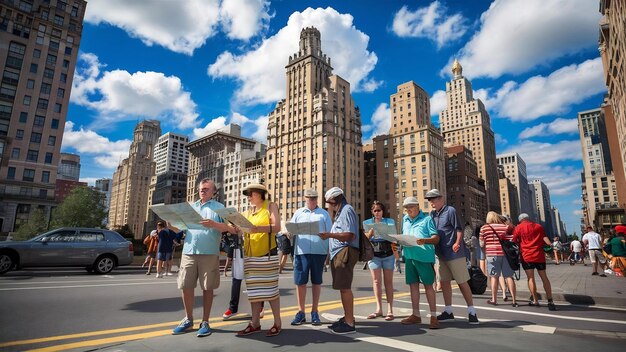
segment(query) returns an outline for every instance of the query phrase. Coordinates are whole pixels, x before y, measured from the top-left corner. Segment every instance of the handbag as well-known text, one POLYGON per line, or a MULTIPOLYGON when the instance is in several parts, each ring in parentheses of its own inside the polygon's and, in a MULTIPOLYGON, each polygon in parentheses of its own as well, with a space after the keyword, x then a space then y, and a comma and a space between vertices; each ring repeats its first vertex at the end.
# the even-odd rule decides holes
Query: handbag
POLYGON ((511 268, 514 272, 514 276, 516 280, 520 279, 521 270, 520 265, 520 249, 518 243, 507 240, 502 240, 498 235, 494 228, 489 224, 487 224, 491 229, 494 234, 498 239, 500 243, 506 259, 511 268))
POLYGON ((468 270, 470 278, 468 281, 472 294, 482 294, 486 291, 487 285, 487 278, 479 267, 475 266, 469 266, 468 270))
POLYGON ((374 255, 374 249, 372 244, 362 230, 359 233, 359 261, 364 262, 366 262, 373 259, 374 255))

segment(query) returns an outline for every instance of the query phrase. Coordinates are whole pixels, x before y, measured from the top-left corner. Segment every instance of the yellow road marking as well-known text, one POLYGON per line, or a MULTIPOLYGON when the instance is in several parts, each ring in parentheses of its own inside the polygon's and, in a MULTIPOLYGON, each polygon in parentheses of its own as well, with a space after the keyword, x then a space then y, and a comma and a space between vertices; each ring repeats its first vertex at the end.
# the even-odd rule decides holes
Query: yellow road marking
MULTIPOLYGON (((81 333, 48 337, 35 339, 12 341, 0 344, 0 348, 14 346, 26 345, 88 337, 107 335, 121 333, 144 330, 164 327, 166 326, 170 327, 179 323, 179 321, 169 322, 147 325, 122 328, 81 333)), ((171 334, 171 329, 134 334, 118 336, 58 345, 31 350, 32 351, 61 351, 70 349, 136 340, 167 335, 171 334)), ((216 317, 209 320, 211 327, 219 327, 239 324, 248 322, 239 320, 235 321, 223 321, 222 318, 216 317)), ((320 302, 318 309, 320 312, 338 308, 342 308, 341 300, 320 302)), ((294 314, 299 310, 299 306, 281 307, 281 317, 288 317, 294 314)), ((368 297, 354 298, 354 305, 360 305, 376 302, 375 297, 368 297)), ((409 296, 409 293, 395 293, 393 298, 398 298, 409 296)))

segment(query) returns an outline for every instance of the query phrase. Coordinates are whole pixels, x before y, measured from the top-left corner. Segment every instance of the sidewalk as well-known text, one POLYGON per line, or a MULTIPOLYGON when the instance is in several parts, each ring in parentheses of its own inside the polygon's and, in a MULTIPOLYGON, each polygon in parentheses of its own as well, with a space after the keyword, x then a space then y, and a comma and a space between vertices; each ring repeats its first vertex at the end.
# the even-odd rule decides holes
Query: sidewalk
MULTIPOLYGON (((549 261, 547 265, 546 271, 552 287, 553 297, 554 301, 568 302, 573 304, 592 305, 605 305, 622 307, 626 307, 626 278, 613 275, 606 275, 608 277, 592 276, 592 266, 589 262, 586 266, 579 264, 572 266, 567 262, 557 265, 549 261)), ((516 281, 517 293, 520 300, 525 300, 529 298, 530 294, 527 283, 527 278, 522 268, 520 280, 516 281)), ((535 273, 535 278, 541 299, 545 301, 545 293, 540 277, 535 273)))

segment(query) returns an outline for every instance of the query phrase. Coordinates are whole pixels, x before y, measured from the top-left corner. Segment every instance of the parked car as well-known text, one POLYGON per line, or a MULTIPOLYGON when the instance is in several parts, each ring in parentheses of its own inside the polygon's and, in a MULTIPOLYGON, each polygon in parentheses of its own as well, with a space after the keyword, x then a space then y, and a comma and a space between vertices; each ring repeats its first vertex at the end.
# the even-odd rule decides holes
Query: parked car
POLYGON ((118 233, 110 230, 91 228, 60 228, 39 235, 27 241, 8 241, 0 242, 0 276, 10 270, 28 267, 57 267, 84 266, 88 272, 95 272, 101 274, 108 273, 118 266, 129 265, 133 258, 133 244, 118 233))

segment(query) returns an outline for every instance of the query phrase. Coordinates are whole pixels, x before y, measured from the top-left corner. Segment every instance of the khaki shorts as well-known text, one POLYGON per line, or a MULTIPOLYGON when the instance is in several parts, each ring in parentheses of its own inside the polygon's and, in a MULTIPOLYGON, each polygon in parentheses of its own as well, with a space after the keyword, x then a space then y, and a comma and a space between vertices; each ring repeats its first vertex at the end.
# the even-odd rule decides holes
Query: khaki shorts
POLYGON ((219 255, 182 255, 181 259, 180 268, 178 275, 177 283, 179 289, 194 288, 196 287, 198 280, 203 291, 217 289, 220 284, 220 280, 219 255))
POLYGON ((468 271, 465 257, 463 257, 447 261, 440 260, 439 271, 440 281, 450 281, 454 279, 458 284, 467 282, 470 278, 468 271))
POLYGON ((332 285, 333 289, 339 290, 346 289, 351 289, 351 285, 353 280, 354 268, 358 260, 359 253, 358 249, 349 246, 340 250, 333 258, 331 262, 332 285))
POLYGON ((598 249, 591 249, 593 250, 589 250, 589 255, 591 263, 596 263, 594 262, 598 261, 602 264, 604 264, 606 263, 606 259, 602 253, 602 251, 598 249))

